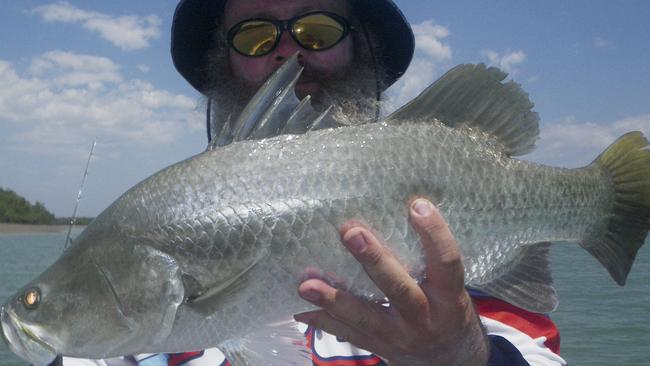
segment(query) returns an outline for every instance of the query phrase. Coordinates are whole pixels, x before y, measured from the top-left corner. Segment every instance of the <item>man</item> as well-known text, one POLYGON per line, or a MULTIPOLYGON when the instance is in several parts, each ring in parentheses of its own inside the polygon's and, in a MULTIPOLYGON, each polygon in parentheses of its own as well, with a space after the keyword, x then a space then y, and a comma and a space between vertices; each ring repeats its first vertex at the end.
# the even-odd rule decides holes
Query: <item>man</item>
MULTIPOLYGON (((296 94, 300 99, 310 95, 317 110, 333 105, 335 117, 350 122, 364 122, 378 118, 380 93, 397 80, 407 68, 413 54, 414 40, 410 27, 392 0, 182 0, 176 9, 172 33, 172 55, 177 69, 193 86, 208 98, 208 138, 212 139, 236 117, 248 100, 272 72, 295 53, 306 70, 296 84, 296 94)), ((350 221, 341 228, 343 243, 390 300, 390 307, 364 301, 319 279, 309 279, 300 284, 297 290, 302 298, 318 306, 321 310, 296 315, 295 320, 310 325, 306 333, 315 365, 559 365, 565 362, 550 350, 559 347, 556 329, 545 316, 530 313, 478 293, 470 294, 464 286, 461 256, 452 234, 435 206, 421 198, 410 204, 410 216, 413 227, 420 235, 426 258, 426 280, 419 285, 382 244, 380 237, 362 223, 350 221), (479 313, 487 329, 480 324, 479 313)), ((142 365, 181 364, 225 364, 224 355, 213 349, 183 354, 137 356, 133 359, 142 365)), ((104 363, 112 364, 128 361, 123 359, 104 363)))

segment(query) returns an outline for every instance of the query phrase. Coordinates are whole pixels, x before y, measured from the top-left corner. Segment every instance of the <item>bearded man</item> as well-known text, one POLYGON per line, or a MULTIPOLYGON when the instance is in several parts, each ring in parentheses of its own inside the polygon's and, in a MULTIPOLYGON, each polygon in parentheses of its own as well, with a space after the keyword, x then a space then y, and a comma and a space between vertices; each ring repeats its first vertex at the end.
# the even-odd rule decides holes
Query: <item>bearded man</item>
MULTIPOLYGON (((379 118, 381 94, 405 72, 411 60, 414 48, 414 38, 410 26, 392 0, 183 0, 177 6, 173 22, 171 50, 175 65, 183 77, 207 98, 207 139, 214 139, 235 120, 248 101, 269 76, 294 54, 305 69, 295 87, 296 96, 301 99, 310 96, 316 109, 332 108, 335 119, 365 123, 379 118)), ((463 266, 460 251, 441 214, 431 202, 419 198, 410 205, 411 223, 420 236, 426 259, 426 279, 418 284, 384 246, 372 229, 356 221, 347 222, 340 231, 344 244, 390 301, 390 306, 367 302, 320 279, 307 279, 296 289, 302 298, 318 306, 320 310, 295 315, 296 320, 309 325, 307 333, 314 365, 561 365, 565 362, 558 356, 559 336, 553 323, 546 316, 528 312, 465 287, 463 266)), ((130 364, 149 365, 224 365, 228 362, 218 349, 178 354, 141 355, 91 362, 105 365, 130 364)), ((89 360, 63 359, 64 365, 89 364, 89 360)))

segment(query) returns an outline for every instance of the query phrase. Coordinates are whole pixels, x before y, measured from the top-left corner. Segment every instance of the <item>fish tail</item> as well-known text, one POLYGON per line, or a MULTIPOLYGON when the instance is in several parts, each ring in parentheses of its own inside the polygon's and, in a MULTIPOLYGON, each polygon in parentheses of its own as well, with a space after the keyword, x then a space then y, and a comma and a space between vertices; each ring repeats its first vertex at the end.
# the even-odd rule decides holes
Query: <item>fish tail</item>
POLYGON ((631 132, 622 136, 603 152, 591 165, 597 165, 609 172, 614 192, 614 202, 605 233, 586 239, 579 244, 593 255, 608 271, 614 280, 620 285, 624 285, 628 274, 638 251, 645 241, 650 227, 650 152, 648 148, 649 142, 641 132, 631 132))

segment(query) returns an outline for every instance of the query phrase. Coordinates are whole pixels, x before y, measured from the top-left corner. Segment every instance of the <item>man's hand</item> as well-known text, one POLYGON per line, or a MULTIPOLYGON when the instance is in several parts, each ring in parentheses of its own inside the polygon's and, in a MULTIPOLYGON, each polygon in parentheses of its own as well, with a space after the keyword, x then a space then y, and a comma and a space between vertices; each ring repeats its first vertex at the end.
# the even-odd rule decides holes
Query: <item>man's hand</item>
POLYGON ((318 279, 309 279, 300 284, 298 291, 301 297, 322 308, 321 310, 298 314, 295 319, 340 337, 357 346, 386 359, 390 365, 486 365, 489 354, 489 344, 474 308, 471 299, 464 286, 464 274, 460 252, 452 235, 439 211, 428 200, 418 199, 411 204, 410 213, 411 224, 420 235, 426 262, 426 279, 419 285, 373 233, 370 229, 357 222, 346 223, 341 230, 341 237, 346 246, 390 301, 389 307, 367 302, 345 291, 336 289, 318 279))

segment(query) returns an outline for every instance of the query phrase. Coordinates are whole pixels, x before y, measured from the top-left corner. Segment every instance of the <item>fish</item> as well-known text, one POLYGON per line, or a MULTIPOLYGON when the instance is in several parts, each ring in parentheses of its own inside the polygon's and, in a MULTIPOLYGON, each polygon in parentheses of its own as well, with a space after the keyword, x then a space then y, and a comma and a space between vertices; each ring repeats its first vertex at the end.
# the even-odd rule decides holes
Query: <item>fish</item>
POLYGON ((316 111, 308 98, 298 101, 292 90, 303 68, 293 56, 261 88, 235 122, 222 125, 205 151, 166 168, 135 185, 95 218, 53 265, 9 299, 1 309, 2 334, 12 351, 34 365, 46 365, 58 355, 95 359, 139 353, 181 352, 218 346, 235 365, 310 365, 310 355, 291 315, 315 308, 298 297, 296 285, 309 276, 318 276, 369 301, 385 302, 385 296, 340 243, 339 227, 350 219, 360 219, 378 232, 385 244, 416 280, 423 280, 424 258, 418 235, 408 222, 408 203, 418 197, 427 197, 439 207, 456 238, 463 258, 466 285, 527 310, 544 313, 553 311, 558 303, 549 263, 549 247, 554 242, 575 242, 596 258, 618 284, 623 285, 650 228, 650 153, 648 140, 638 131, 623 135, 587 166, 576 169, 545 166, 517 158, 533 150, 539 135, 539 118, 527 94, 499 68, 468 64, 454 67, 412 101, 379 122, 359 124, 332 119, 329 110, 316 111))

